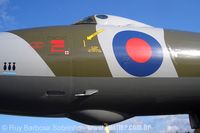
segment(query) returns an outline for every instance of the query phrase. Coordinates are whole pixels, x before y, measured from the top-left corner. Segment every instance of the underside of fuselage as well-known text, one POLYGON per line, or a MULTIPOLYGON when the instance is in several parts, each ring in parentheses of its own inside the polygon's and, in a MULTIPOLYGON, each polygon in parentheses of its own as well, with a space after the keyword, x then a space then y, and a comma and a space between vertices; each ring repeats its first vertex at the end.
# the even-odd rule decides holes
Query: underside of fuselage
POLYGON ((44 77, 0 76, 0 82, 1 86, 0 93, 0 113, 19 115, 45 117, 67 117, 87 124, 96 125, 101 125, 105 123, 112 124, 135 116, 158 115, 181 114, 188 114, 199 111, 198 107, 200 104, 200 78, 151 78, 149 79, 145 78, 141 79, 137 78, 118 78, 76 77, 44 77), (91 95, 81 96, 76 94, 84 94, 86 90, 97 90, 97 93, 91 95))

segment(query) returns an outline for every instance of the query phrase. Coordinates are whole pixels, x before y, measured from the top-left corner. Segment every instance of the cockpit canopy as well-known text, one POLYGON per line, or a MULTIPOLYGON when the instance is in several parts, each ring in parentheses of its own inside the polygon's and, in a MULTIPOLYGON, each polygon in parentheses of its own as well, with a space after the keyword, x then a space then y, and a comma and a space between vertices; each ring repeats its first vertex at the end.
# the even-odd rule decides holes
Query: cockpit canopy
POLYGON ((93 15, 95 16, 90 16, 85 18, 74 24, 74 25, 89 24, 107 25, 118 26, 127 26, 142 27, 152 27, 152 26, 136 21, 129 19, 121 17, 109 15, 93 15))
POLYGON ((97 24, 97 23, 94 16, 91 16, 87 17, 75 23, 74 25, 87 24, 97 24))

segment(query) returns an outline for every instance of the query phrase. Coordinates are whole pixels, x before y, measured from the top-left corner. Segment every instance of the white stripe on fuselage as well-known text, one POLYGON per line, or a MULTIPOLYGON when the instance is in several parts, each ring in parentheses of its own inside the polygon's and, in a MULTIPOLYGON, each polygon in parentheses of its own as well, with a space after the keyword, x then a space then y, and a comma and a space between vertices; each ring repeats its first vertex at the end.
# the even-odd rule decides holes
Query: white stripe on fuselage
MULTIPOLYGON (((25 40, 18 36, 14 34, 6 32, 2 32, 1 34, 0 32, 0 75, 7 75, 12 76, 10 75, 23 76, 43 76, 54 77, 55 75, 44 61, 38 54, 25 40), (8 69, 6 70, 3 69, 4 65, 4 62, 11 63, 15 62, 16 64, 16 70, 14 71, 10 70, 10 72, 8 69)), ((7 66, 8 68, 8 63, 7 66)))

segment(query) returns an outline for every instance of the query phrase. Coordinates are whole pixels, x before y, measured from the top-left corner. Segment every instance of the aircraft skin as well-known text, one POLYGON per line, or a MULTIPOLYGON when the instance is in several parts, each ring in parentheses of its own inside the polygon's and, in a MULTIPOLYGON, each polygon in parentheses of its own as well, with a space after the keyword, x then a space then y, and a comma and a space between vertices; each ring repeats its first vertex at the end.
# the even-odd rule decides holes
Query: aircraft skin
POLYGON ((82 21, 73 25, 67 26, 59 26, 10 31, 0 33, 0 113, 4 114, 47 117, 67 117, 86 124, 94 125, 111 124, 119 122, 135 116, 159 115, 182 114, 190 114, 190 119, 192 128, 199 128, 200 124, 199 122, 200 88, 200 33, 185 32, 155 28, 145 24, 123 18, 106 15, 97 15, 87 18, 87 22, 82 21))

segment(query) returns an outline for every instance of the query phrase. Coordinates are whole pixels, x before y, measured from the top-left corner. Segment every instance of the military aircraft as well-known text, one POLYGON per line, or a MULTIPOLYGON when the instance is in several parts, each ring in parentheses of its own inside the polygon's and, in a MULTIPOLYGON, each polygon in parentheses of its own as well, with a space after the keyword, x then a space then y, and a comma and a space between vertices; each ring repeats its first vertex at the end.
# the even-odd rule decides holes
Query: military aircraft
POLYGON ((160 115, 183 114, 189 114, 190 118, 191 127, 195 129, 200 128, 200 111, 199 107, 200 103, 200 33, 185 32, 158 28, 139 22, 125 18, 109 15, 94 15, 68 26, 57 26, 36 28, 10 31, 0 33, 0 113, 4 114, 45 117, 66 117, 86 124, 95 125, 113 124, 130 118, 136 116, 160 115))

